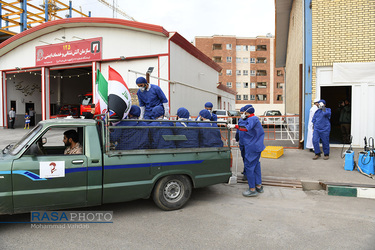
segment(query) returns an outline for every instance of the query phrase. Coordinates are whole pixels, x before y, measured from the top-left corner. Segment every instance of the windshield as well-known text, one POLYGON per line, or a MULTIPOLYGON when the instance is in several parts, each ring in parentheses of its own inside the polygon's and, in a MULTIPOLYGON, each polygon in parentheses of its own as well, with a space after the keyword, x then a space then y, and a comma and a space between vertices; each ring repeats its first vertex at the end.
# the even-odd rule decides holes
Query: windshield
POLYGON ((229 111, 229 114, 232 116, 240 116, 241 115, 239 111, 229 111))
POLYGON ((217 115, 226 116, 226 114, 227 116, 226 111, 221 111, 217 110, 219 111, 213 112, 217 115))
POLYGON ((276 110, 274 111, 267 111, 266 116, 281 116, 281 112, 276 110))
POLYGON ((28 133, 22 137, 23 138, 10 149, 10 154, 14 155, 18 153, 35 135, 40 131, 42 127, 41 125, 38 125, 28 133))
POLYGON ((82 105, 90 105, 92 103, 91 100, 93 98, 89 97, 85 97, 82 101, 82 105))

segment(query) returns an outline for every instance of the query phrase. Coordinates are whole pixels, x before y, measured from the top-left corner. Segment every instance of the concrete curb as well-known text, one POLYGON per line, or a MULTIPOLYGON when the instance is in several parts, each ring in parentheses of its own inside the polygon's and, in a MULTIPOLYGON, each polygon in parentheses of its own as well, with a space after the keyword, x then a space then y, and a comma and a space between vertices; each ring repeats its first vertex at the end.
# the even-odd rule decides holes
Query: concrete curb
POLYGON ((362 198, 366 198, 375 199, 375 188, 357 187, 342 186, 338 186, 328 185, 327 187, 328 195, 337 196, 357 197, 362 198))

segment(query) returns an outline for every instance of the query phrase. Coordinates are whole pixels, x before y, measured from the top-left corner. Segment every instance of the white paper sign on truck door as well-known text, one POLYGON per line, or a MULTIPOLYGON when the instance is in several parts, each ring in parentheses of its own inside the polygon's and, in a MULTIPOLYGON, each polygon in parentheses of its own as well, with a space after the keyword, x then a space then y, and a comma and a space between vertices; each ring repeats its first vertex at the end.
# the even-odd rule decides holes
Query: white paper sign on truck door
POLYGON ((65 177, 65 161, 53 161, 49 162, 40 162, 40 178, 48 178, 65 177))

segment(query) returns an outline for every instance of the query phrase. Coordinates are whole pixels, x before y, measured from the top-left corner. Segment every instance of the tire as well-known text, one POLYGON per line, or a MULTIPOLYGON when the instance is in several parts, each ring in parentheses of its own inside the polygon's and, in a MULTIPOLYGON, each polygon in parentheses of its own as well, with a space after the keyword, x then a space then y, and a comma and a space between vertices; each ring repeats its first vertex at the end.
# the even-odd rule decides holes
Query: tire
POLYGON ((175 210, 179 209, 184 206, 189 199, 191 194, 192 189, 192 185, 188 177, 181 175, 172 175, 170 176, 166 176, 159 180, 154 188, 153 193, 153 199, 156 205, 163 210, 169 211, 171 210, 175 210))

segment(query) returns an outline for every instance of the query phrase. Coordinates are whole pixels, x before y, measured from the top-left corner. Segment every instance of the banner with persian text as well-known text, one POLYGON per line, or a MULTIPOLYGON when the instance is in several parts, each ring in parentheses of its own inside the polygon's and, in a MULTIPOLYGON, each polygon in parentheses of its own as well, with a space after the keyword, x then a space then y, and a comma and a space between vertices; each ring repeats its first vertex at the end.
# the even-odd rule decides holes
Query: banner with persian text
POLYGON ((56 65, 67 64, 80 63, 85 62, 98 61, 102 59, 102 38, 101 37, 97 38, 93 38, 70 42, 61 43, 36 47, 36 66, 43 66, 56 65))

